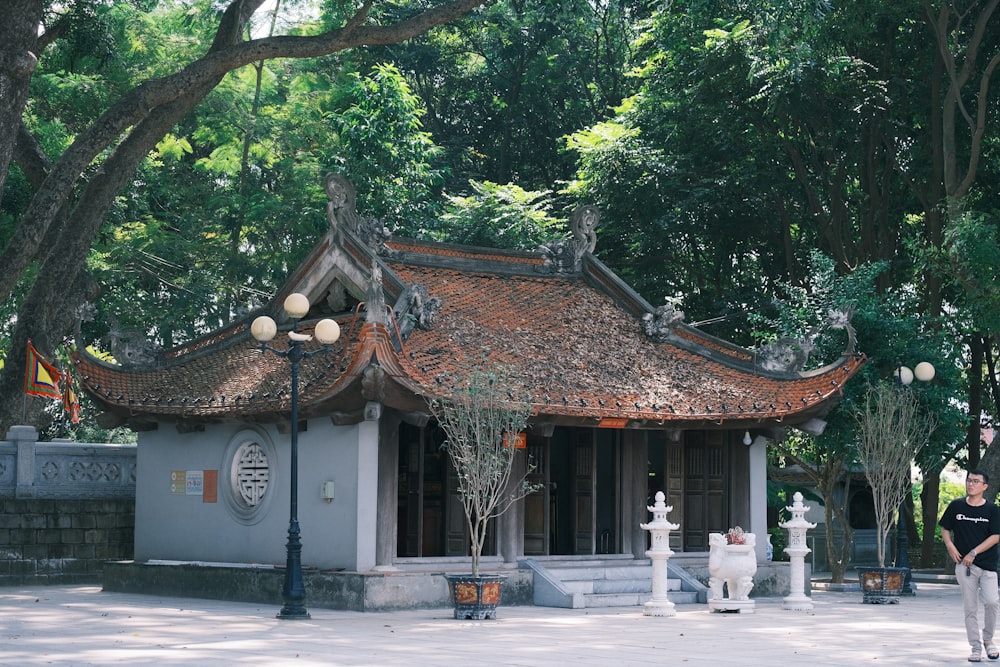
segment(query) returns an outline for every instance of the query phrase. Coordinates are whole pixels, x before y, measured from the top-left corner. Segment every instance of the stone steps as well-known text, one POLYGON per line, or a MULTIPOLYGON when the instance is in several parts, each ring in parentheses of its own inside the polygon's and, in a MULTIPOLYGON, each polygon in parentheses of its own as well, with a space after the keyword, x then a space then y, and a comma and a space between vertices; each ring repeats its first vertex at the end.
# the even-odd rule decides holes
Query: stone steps
MULTIPOLYGON (((534 586, 534 601, 536 605, 573 608, 591 608, 629 606, 641 606, 652 597, 652 566, 650 560, 636 560, 628 556, 620 558, 603 558, 554 560, 550 559, 529 559, 523 562, 535 571, 534 586)), ((681 579, 671 578, 668 582, 669 599, 676 604, 697 603, 699 593, 682 590, 681 579)))

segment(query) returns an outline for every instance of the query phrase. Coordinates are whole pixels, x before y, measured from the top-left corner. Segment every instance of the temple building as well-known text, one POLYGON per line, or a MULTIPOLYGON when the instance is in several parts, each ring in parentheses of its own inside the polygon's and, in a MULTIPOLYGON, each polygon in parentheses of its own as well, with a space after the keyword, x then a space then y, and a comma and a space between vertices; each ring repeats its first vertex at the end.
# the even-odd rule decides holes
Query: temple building
POLYGON ((335 318, 343 333, 330 350, 301 361, 298 408, 299 517, 303 538, 302 563, 311 569, 361 572, 393 568, 405 561, 467 555, 466 525, 440 432, 427 408, 429 399, 448 398, 451 384, 479 365, 503 366, 530 391, 533 408, 519 465, 530 457, 538 490, 496 521, 487 551, 510 563, 532 555, 629 554, 642 559, 648 534, 639 527, 656 492, 664 491, 679 529, 671 538, 675 552, 706 552, 709 534, 737 526, 761 534, 766 532, 766 446, 790 427, 817 432, 845 384, 865 361, 849 342, 842 357, 819 369, 805 373, 799 348, 787 343, 756 351, 731 344, 685 323, 683 312, 648 303, 594 256, 599 211, 584 206, 572 216, 572 238, 548 243, 535 252, 497 250, 397 238, 355 210, 353 185, 333 174, 326 180, 330 229, 266 307, 227 327, 170 350, 157 350, 136 339, 111 351, 120 364, 111 364, 81 351, 74 359, 83 387, 104 411, 103 424, 124 424, 138 432, 135 561, 159 560, 278 564, 285 559, 284 533, 289 513, 291 378, 288 359, 262 351, 248 328, 255 316, 269 314, 283 330, 292 326, 281 305, 290 293, 304 293, 310 305, 297 330, 309 334, 320 318, 335 318))

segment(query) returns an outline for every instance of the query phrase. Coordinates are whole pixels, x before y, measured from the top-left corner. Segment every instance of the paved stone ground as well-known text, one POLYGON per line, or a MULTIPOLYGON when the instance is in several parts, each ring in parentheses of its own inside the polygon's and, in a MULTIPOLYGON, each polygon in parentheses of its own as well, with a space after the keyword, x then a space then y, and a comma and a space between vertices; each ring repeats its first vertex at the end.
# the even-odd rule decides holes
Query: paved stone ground
POLYGON ((815 591, 813 612, 782 610, 780 598, 757 600, 755 614, 710 613, 705 605, 678 605, 676 617, 644 617, 639 607, 598 610, 573 610, 531 607, 500 607, 498 620, 464 621, 452 619, 450 610, 365 613, 310 609, 310 620, 282 621, 274 618, 281 601, 272 606, 103 592, 96 586, 0 588, 0 663, 3 667, 111 665, 204 666, 246 665, 345 666, 417 665, 510 666, 562 665, 616 667, 648 665, 773 667, 881 665, 920 666, 966 663, 968 652, 961 616, 961 599, 957 585, 921 584, 916 596, 895 605, 862 605, 860 593, 815 591))

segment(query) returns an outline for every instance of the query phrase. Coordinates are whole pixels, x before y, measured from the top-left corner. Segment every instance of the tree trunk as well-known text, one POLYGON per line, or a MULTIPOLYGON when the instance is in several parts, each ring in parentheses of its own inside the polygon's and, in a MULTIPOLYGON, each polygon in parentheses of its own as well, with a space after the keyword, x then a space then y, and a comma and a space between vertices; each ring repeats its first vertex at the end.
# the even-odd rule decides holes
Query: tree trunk
POLYGON ((968 465, 969 469, 978 468, 981 460, 981 437, 983 382, 983 372, 985 357, 985 341, 979 333, 974 332, 969 338, 969 355, 970 359, 967 373, 968 393, 968 408, 969 422, 965 442, 968 453, 968 465))
MULTIPOLYGON (((836 502, 836 485, 842 470, 839 468, 835 471, 827 470, 819 485, 824 501, 827 561, 831 571, 831 583, 843 583, 850 558, 853 535, 853 531, 848 522, 842 503, 836 502), (835 538, 835 531, 838 525, 842 528, 842 538, 838 542, 835 538)), ((849 482, 845 489, 844 500, 845 504, 849 493, 849 482)))
POLYGON ((7 0, 0 23, 0 98, 0 137, 12 139, 0 140, 0 199, 3 192, 9 165, 14 149, 13 138, 17 136, 21 124, 23 110, 27 101, 30 81, 38 62, 38 29, 42 21, 44 1, 40 0, 7 0))
POLYGON ((935 529, 938 519, 938 508, 940 501, 940 470, 924 471, 924 480, 921 492, 921 513, 923 525, 923 534, 920 541, 921 547, 920 566, 926 568, 935 567, 935 549, 937 542, 935 538, 935 529))

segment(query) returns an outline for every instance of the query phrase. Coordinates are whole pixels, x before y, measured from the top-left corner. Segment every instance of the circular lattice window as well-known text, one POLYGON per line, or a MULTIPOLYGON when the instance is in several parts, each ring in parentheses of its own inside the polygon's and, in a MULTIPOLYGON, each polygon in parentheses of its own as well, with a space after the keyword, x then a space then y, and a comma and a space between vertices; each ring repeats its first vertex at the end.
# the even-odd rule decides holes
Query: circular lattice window
POLYGON ((230 509, 238 520, 245 523, 255 523, 262 518, 275 493, 273 480, 277 479, 275 467, 276 463, 276 456, 270 440, 257 431, 243 431, 231 440, 225 455, 223 470, 228 470, 228 482, 223 484, 223 494, 230 509))
POLYGON ((239 447, 233 460, 231 480, 236 492, 244 503, 250 507, 255 507, 261 503, 266 495, 268 486, 270 469, 267 453, 258 442, 244 442, 239 447))

